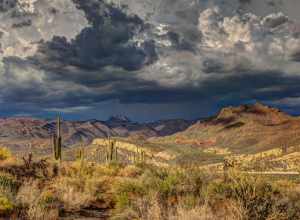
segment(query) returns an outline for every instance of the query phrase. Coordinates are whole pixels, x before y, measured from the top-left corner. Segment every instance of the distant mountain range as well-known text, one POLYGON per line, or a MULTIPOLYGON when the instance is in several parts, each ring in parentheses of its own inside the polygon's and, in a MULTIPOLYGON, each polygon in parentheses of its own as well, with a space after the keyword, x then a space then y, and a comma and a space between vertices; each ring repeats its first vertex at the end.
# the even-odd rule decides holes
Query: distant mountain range
MULTIPOLYGON (((137 138, 140 139, 146 139, 152 137, 167 136, 186 129, 195 122, 180 119, 176 120, 164 120, 148 123, 139 123, 130 121, 127 117, 115 116, 106 121, 95 120, 79 121, 62 121, 62 132, 64 144, 66 146, 70 146, 82 143, 90 143, 95 138, 101 138, 110 136, 113 137, 129 137, 133 139, 137 138)), ((10 147, 14 149, 20 148, 30 145, 28 144, 38 145, 41 147, 45 147, 51 145, 51 137, 56 128, 56 121, 38 119, 27 117, 13 117, 11 118, 0 118, 0 144, 10 147)))
MULTIPOLYGON (((172 151, 176 149, 180 152, 185 153, 185 149, 199 149, 203 150, 211 148, 226 149, 230 152, 235 154, 256 153, 271 149, 285 146, 290 147, 300 146, 300 118, 289 115, 275 108, 263 105, 258 103, 253 105, 244 105, 236 107, 228 107, 224 108, 216 115, 206 119, 196 121, 178 120, 164 120, 148 123, 142 123, 134 122, 125 117, 120 116, 112 117, 106 121, 93 120, 81 121, 63 121, 62 126, 63 142, 66 147, 70 147, 83 143, 87 144, 92 142, 95 138, 116 137, 123 137, 135 141, 139 140, 159 146, 163 149, 172 151)), ((15 151, 21 151, 28 148, 29 143, 40 149, 51 149, 51 136, 55 131, 56 121, 30 118, 2 118, 0 121, 0 145, 4 145, 9 147, 15 151)))

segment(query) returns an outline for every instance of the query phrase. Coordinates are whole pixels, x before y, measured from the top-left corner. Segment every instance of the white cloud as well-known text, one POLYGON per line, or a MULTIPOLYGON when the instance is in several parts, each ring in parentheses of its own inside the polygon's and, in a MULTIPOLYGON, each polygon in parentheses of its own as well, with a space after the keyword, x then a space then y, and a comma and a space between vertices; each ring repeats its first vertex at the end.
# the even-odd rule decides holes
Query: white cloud
POLYGON ((274 105, 278 105, 290 107, 299 107, 300 105, 300 97, 285 97, 287 98, 283 98, 275 101, 270 102, 270 104, 274 105))
POLYGON ((159 61, 143 70, 138 76, 146 80, 154 81, 163 86, 172 88, 181 87, 202 87, 204 82, 208 79, 216 79, 225 78, 232 75, 252 72, 256 74, 267 71, 280 72, 289 75, 299 74, 300 62, 295 62, 291 59, 291 55, 300 51, 300 39, 292 27, 296 24, 282 13, 275 13, 264 16, 257 16, 251 13, 242 14, 238 14, 231 16, 224 15, 222 10, 217 7, 213 7, 200 12, 198 30, 202 37, 196 44, 195 52, 173 50, 161 51, 159 61))
POLYGON ((50 1, 46 0, 17 0, 16 9, 20 11, 18 16, 12 16, 14 8, 6 12, 0 13, 0 56, 16 56, 24 58, 33 55, 37 50, 38 42, 42 40, 46 41, 50 40, 54 36, 64 36, 68 39, 74 38, 83 28, 87 26, 87 21, 82 11, 77 9, 71 0, 54 0, 50 1))
POLYGON ((209 8, 200 14, 199 21, 199 31, 201 31, 204 40, 198 45, 201 47, 207 48, 212 51, 226 53, 234 53, 248 56, 252 62, 258 61, 262 59, 266 61, 280 59, 289 60, 292 53, 300 48, 295 46, 300 44, 300 38, 296 36, 290 27, 294 23, 288 19, 288 17, 281 13, 271 14, 264 17, 257 16, 250 13, 228 17, 224 16, 217 8, 209 8))
POLYGON ((25 13, 32 14, 35 12, 35 6, 34 4, 39 0, 18 0, 17 2, 17 6, 20 11, 25 13))
POLYGON ((90 110, 93 108, 90 106, 76 106, 78 107, 73 107, 57 108, 52 108, 46 109, 43 111, 52 112, 69 113, 76 113, 90 110))

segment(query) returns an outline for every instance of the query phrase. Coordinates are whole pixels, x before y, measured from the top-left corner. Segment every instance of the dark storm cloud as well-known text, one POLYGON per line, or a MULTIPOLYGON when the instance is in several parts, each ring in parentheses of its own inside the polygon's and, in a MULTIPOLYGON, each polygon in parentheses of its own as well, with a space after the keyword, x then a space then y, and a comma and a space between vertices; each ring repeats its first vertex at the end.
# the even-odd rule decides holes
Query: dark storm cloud
MULTIPOLYGON (((245 7, 256 7, 252 1, 248 1, 240 8, 237 0, 231 2, 218 0, 211 1, 177 0, 160 2, 160 10, 149 15, 148 7, 138 11, 140 2, 127 0, 129 9, 122 9, 100 0, 73 0, 78 10, 82 11, 89 24, 73 37, 58 34, 46 35, 52 37, 37 42, 38 48, 33 55, 17 57, 7 56, 3 59, 2 73, 0 64, 0 103, 6 103, 6 112, 14 108, 22 109, 17 112, 34 112, 38 109, 45 111, 59 111, 70 112, 75 111, 90 112, 102 103, 117 100, 121 106, 156 106, 171 105, 178 106, 193 102, 199 110, 193 110, 193 115, 197 112, 205 115, 204 109, 211 109, 210 106, 217 106, 257 100, 276 103, 276 101, 289 97, 294 98, 300 97, 300 75, 298 71, 299 60, 299 36, 289 28, 295 23, 283 14, 277 13, 261 17, 254 14, 244 14, 251 9, 245 7), (202 107, 200 103, 209 106, 202 107)), ((188 108, 183 108, 185 117, 189 115, 188 108)), ((144 1, 152 5, 160 1, 144 1)), ((26 30, 26 25, 14 29, 26 30)), ((31 26, 35 25, 34 19, 31 26)))
POLYGON ((84 70, 93 70, 100 69, 106 66, 114 66, 123 68, 130 71, 139 69, 146 65, 155 61, 156 57, 154 42, 150 41, 143 42, 138 47, 137 42, 132 41, 134 36, 144 31, 144 23, 140 18, 134 15, 127 15, 119 9, 107 4, 102 1, 84 1, 74 0, 78 8, 84 11, 85 15, 91 26, 83 29, 79 35, 74 39, 69 42, 65 37, 56 36, 50 41, 41 44, 37 54, 33 58, 42 68, 44 64, 49 70, 52 67, 62 67, 68 65, 76 66, 84 70))
POLYGON ((11 1, 4 0, 0 0, 0 12, 5 12, 16 7, 17 3, 17 0, 9 0, 11 1))
POLYGON ((37 104, 41 107, 48 108, 57 108, 94 105, 93 104, 108 100, 118 99, 123 103, 177 103, 189 101, 194 102, 213 99, 217 102, 231 102, 235 100, 250 100, 254 99, 263 100, 275 100, 283 98, 287 96, 300 96, 300 76, 287 76, 283 73, 274 71, 256 72, 242 72, 228 76, 214 75, 203 82, 201 87, 182 86, 181 88, 167 88, 156 83, 139 79, 133 74, 131 75, 121 70, 113 72, 111 70, 101 73, 99 78, 99 72, 89 72, 89 78, 82 74, 76 75, 73 71, 63 75, 48 72, 45 76, 43 84, 31 81, 21 87, 17 83, 13 83, 18 81, 18 77, 10 74, 11 68, 23 68, 22 60, 15 59, 5 60, 10 64, 6 66, 7 77, 6 82, 10 83, 4 88, 0 89, 5 102, 10 103, 16 102, 37 104), (72 85, 69 89, 68 87, 69 82, 73 82, 81 87, 74 89, 72 85), (55 83, 62 84, 57 87, 58 91, 55 91, 55 83), (49 87, 44 85, 50 85, 49 87))
POLYGON ((293 61, 300 62, 300 51, 296 51, 298 52, 294 52, 291 56, 291 58, 293 61))

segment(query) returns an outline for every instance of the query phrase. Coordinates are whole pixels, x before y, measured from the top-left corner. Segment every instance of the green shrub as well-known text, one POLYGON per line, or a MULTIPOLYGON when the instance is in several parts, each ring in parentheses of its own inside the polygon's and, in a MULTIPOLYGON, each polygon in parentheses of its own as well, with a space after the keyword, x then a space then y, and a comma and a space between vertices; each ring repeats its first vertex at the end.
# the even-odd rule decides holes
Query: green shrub
POLYGON ((0 190, 3 192, 9 192, 16 193, 18 186, 19 185, 17 181, 16 177, 8 173, 2 172, 0 172, 0 190))
POLYGON ((54 208, 58 205, 59 201, 57 197, 53 192, 47 190, 43 192, 42 193, 38 201, 38 205, 43 208, 45 209, 49 209, 54 208))
POLYGON ((145 196, 147 193, 147 191, 143 184, 140 181, 132 179, 125 179, 127 180, 123 180, 116 185, 115 188, 115 193, 116 207, 119 209, 123 209, 131 206, 133 201, 134 201, 138 198, 145 196))
POLYGON ((181 173, 170 173, 170 174, 160 181, 158 188, 159 193, 165 198, 172 196, 176 196, 178 192, 178 186, 181 182, 182 177, 181 173))
POLYGON ((235 173, 230 175, 228 182, 215 182, 211 184, 208 188, 208 198, 211 205, 223 199, 233 199, 240 203, 246 211, 246 215, 251 219, 266 219, 272 212, 277 198, 280 192, 276 187, 267 181, 262 178, 250 176, 242 174, 235 173))
POLYGON ((120 209, 123 209, 130 206, 131 202, 129 198, 129 197, 128 193, 122 192, 123 193, 119 193, 116 198, 116 207, 120 209))

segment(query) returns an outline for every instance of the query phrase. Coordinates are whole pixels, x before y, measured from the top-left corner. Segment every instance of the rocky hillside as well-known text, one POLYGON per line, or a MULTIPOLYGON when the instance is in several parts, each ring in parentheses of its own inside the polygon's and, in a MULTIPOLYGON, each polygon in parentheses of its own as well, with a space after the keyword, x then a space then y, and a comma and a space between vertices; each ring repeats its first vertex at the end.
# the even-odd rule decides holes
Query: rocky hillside
POLYGON ((204 149, 209 148, 228 148, 231 152, 238 153, 253 153, 284 146, 289 147, 300 145, 300 119, 289 115, 277 109, 266 106, 258 103, 253 105, 245 105, 237 107, 228 107, 221 110, 217 115, 206 120, 197 122, 184 131, 166 137, 150 138, 151 142, 158 143, 164 143, 170 145, 184 146, 186 145, 204 149))
MULTIPOLYGON (((82 142, 89 143, 95 138, 101 138, 109 136, 140 138, 145 139, 150 137, 154 137, 168 135, 181 131, 189 127, 192 122, 183 120, 169 120, 150 123, 139 123, 130 121, 127 117, 112 117, 106 121, 93 120, 83 121, 62 121, 62 131, 65 145, 68 146, 74 145, 82 142)), ((2 118, 0 121, 0 144, 18 147, 33 143, 34 145, 49 146, 51 135, 55 132, 56 122, 48 120, 29 118, 2 118)))

